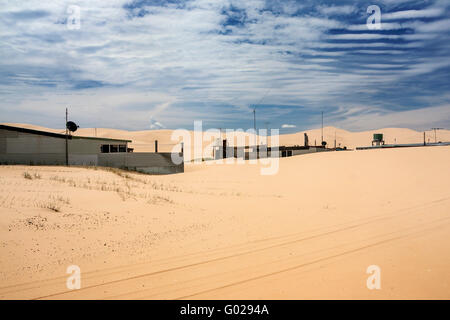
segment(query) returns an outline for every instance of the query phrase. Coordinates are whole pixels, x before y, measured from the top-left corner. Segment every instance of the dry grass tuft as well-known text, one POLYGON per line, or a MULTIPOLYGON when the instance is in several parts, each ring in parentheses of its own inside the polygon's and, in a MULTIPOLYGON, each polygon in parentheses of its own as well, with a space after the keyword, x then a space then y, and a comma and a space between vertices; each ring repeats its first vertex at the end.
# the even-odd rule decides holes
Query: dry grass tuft
POLYGON ((45 208, 55 212, 61 212, 61 207, 55 202, 50 202, 45 204, 44 203, 43 208, 45 208))
POLYGON ((36 179, 41 179, 41 176, 37 173, 30 174, 29 172, 24 172, 23 175, 24 178, 27 179, 31 180, 36 179))

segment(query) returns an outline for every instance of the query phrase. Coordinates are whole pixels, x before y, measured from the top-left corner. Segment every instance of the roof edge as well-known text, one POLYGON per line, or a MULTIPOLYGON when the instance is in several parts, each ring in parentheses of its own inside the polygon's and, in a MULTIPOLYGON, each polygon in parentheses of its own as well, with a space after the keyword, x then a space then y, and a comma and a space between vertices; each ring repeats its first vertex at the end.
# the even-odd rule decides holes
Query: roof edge
MULTIPOLYGON (((52 137, 65 139, 67 135, 63 134, 55 133, 44 131, 38 130, 19 127, 12 126, 0 124, 0 129, 1 129, 18 132, 33 134, 52 137)), ((132 142, 132 140, 122 139, 104 138, 96 137, 92 137, 74 136, 70 135, 69 134, 68 139, 83 139, 102 140, 111 141, 132 142)))

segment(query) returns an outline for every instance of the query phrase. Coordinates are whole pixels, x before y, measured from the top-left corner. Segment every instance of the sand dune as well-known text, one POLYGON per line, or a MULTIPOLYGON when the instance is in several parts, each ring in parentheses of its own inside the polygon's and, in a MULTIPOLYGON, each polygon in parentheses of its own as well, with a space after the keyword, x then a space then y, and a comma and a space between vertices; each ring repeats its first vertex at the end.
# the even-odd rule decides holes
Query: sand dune
POLYGON ((259 165, 187 164, 185 174, 166 176, 149 176, 113 170, 56 167, 0 166, 0 298, 42 299, 115 298, 160 299, 204 298, 299 299, 321 298, 418 299, 450 299, 450 243, 448 235, 450 231, 450 147, 418 148, 320 153, 280 159, 280 172, 272 176, 261 176, 259 165), (81 269, 81 289, 69 291, 66 286, 66 267, 77 264, 81 269), (370 290, 366 287, 367 269, 372 264, 381 268, 381 290, 370 290))
MULTIPOLYGON (((126 139, 134 141, 129 146, 135 148, 135 152, 154 152, 154 141, 158 139, 158 148, 160 152, 171 152, 172 150, 179 151, 181 140, 171 140, 173 130, 157 130, 135 131, 99 128, 81 128, 74 134, 81 136, 95 136, 109 138, 126 139)), ((336 137, 336 146, 346 147, 352 149, 358 146, 364 146, 371 145, 373 134, 379 132, 384 134, 384 138, 387 144, 398 143, 419 143, 423 142, 423 132, 420 132, 405 128, 384 128, 375 130, 360 132, 352 132, 337 128, 331 127, 324 127, 324 140, 328 142, 328 147, 334 147, 334 142, 336 137)), ((286 134, 277 136, 280 145, 304 145, 304 133, 308 133, 310 145, 320 144, 321 138, 321 129, 313 129, 292 134, 286 134)), ((241 145, 236 137, 241 136, 246 145, 253 145, 255 140, 254 136, 250 134, 236 132, 229 141, 230 145, 241 145)), ((195 158, 194 153, 194 136, 192 131, 190 131, 190 144, 185 142, 185 160, 189 161, 195 158)), ((64 133, 64 129, 52 129, 28 124, 6 123, 5 124, 34 129, 60 133, 64 133)), ((203 142, 203 150, 204 158, 212 157, 212 149, 207 147, 215 140, 205 138, 205 142, 203 142)), ((450 141, 450 130, 439 130, 437 135, 438 141, 450 141)), ((426 131, 426 142, 435 142, 434 131, 426 131)), ((221 137, 226 138, 224 131, 221 137)))

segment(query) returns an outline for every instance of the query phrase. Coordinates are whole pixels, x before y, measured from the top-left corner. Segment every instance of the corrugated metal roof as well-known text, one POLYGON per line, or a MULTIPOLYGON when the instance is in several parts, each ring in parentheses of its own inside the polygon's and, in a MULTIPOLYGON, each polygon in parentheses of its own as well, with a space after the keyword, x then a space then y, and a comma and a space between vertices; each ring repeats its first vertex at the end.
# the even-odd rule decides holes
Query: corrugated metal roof
MULTIPOLYGON (((66 138, 65 134, 54 133, 50 132, 32 129, 17 127, 6 125, 1 125, 0 123, 0 129, 1 129, 18 132, 33 134, 52 137, 57 138, 61 138, 65 139, 66 138)), ((127 142, 132 142, 131 140, 121 139, 104 138, 96 137, 92 137, 74 136, 70 135, 69 134, 68 139, 79 139, 100 140, 112 141, 127 142)))

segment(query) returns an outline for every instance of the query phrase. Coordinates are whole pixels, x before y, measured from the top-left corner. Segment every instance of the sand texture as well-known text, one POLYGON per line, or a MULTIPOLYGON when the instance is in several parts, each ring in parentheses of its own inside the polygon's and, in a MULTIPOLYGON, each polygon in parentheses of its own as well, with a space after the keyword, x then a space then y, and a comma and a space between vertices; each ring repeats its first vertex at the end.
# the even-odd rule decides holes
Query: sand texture
POLYGON ((26 166, 0 166, 0 298, 7 299, 314 299, 450 299, 450 147, 411 148, 318 153, 280 159, 278 175, 261 176, 259 164, 186 164, 186 173, 166 176, 151 176, 106 169, 26 166), (381 269, 381 290, 369 290, 366 285, 367 267, 375 264, 381 269), (81 290, 68 290, 66 270, 71 264, 81 267, 81 290))

